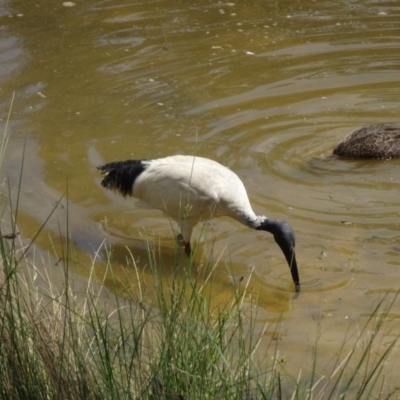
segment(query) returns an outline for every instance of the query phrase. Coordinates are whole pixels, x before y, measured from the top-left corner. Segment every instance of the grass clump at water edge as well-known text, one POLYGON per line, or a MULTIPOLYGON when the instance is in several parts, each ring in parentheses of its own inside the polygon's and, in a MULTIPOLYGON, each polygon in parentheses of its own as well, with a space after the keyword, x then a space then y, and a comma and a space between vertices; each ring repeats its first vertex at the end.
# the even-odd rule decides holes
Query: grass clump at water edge
MULTIPOLYGON (((277 386, 271 383, 280 376, 271 373, 265 374, 253 368, 253 356, 258 344, 246 331, 243 325, 248 323, 242 312, 243 297, 237 294, 223 310, 210 312, 206 298, 190 276, 174 281, 170 290, 163 289, 160 283, 153 306, 128 301, 109 294, 101 285, 89 281, 85 293, 76 294, 68 276, 68 262, 65 266, 65 286, 63 291, 57 292, 49 280, 47 289, 37 284, 39 271, 31 260, 19 257, 18 252, 6 239, 0 239, 2 267, 1 274, 0 309, 0 397, 20 399, 60 398, 77 399, 102 399, 106 398, 131 399, 185 399, 252 398, 259 385, 272 394, 277 386)), ((154 268, 155 277, 160 276, 154 268)))
MULTIPOLYGON (((371 361, 370 351, 389 309, 383 309, 383 301, 377 306, 359 338, 365 338, 367 329, 373 332, 367 340, 356 367, 349 367, 349 359, 356 357, 353 351, 339 359, 330 377, 320 377, 317 373, 317 343, 315 351, 315 372, 302 379, 288 376, 283 365, 278 362, 278 341, 274 341, 268 357, 260 357, 257 353, 263 330, 257 336, 254 332, 254 320, 243 312, 246 290, 235 291, 230 303, 221 309, 210 310, 207 296, 189 272, 172 279, 172 285, 167 289, 161 283, 162 270, 154 262, 155 258, 149 249, 149 257, 155 278, 160 282, 154 296, 154 303, 150 306, 143 303, 139 292, 137 302, 125 300, 111 294, 100 284, 89 278, 85 291, 77 293, 70 278, 68 248, 66 242, 63 265, 65 286, 62 291, 57 291, 45 274, 41 276, 33 260, 21 255, 22 250, 16 244, 17 239, 0 237, 1 260, 0 321, 0 398, 9 399, 115 399, 218 399, 347 398, 368 398, 375 390, 384 366, 384 362, 395 344, 394 340, 379 358, 371 361), (363 379, 354 382, 361 375, 363 379)), ((130 267, 136 267, 133 256, 130 267)), ((91 267, 95 276, 95 263, 91 267)))

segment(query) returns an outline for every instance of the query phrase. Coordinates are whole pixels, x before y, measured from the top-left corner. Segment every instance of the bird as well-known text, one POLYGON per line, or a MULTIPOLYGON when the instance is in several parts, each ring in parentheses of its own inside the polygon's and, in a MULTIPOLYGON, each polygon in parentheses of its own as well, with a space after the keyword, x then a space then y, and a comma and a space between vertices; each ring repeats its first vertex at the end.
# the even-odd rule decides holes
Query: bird
POLYGON ((336 146, 333 151, 333 154, 343 157, 357 159, 363 158, 378 159, 387 159, 400 157, 400 125, 396 124, 376 124, 362 127, 352 132, 342 139, 336 146))
POLYGON ((251 206, 245 186, 236 173, 216 161, 198 156, 186 155, 172 155, 164 158, 116 161, 96 167, 104 176, 100 184, 105 188, 112 190, 125 197, 134 197, 146 203, 151 207, 162 211, 178 222, 184 244, 185 252, 189 258, 192 253, 190 242, 194 226, 199 222, 222 216, 229 216, 246 226, 255 230, 270 232, 283 253, 290 269, 296 292, 300 292, 300 282, 295 252, 295 235, 292 227, 288 222, 256 215, 251 206))

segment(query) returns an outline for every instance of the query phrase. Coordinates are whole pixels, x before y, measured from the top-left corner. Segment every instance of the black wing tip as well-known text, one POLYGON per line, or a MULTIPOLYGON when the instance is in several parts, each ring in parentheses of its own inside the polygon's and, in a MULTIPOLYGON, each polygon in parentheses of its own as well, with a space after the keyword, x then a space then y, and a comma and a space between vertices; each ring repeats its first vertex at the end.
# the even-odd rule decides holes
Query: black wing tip
POLYGON ((104 188, 117 191, 124 197, 128 196, 132 196, 133 186, 137 177, 147 168, 148 164, 143 162, 144 160, 127 160, 123 161, 116 161, 101 165, 95 168, 105 175, 101 182, 101 184, 104 188))
POLYGON ((102 166, 97 166, 96 169, 102 173, 100 174, 105 174, 109 172, 109 169, 107 169, 107 165, 100 165, 102 166))

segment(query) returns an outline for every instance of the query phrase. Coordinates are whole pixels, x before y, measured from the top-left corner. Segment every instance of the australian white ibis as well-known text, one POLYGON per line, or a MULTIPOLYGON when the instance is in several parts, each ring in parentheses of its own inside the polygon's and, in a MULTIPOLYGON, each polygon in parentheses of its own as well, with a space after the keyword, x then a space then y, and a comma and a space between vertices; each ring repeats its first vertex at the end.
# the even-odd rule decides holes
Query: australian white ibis
POLYGON ((371 125, 360 128, 354 131, 349 134, 337 144, 333 151, 333 153, 339 156, 349 158, 368 158, 383 159, 396 158, 400 157, 400 125, 390 124, 380 124, 376 125, 371 125))
POLYGON ((191 247, 190 243, 193 227, 200 221, 208 220, 220 216, 229 216, 253 229, 267 231, 273 234, 275 240, 283 252, 288 263, 297 293, 300 289, 300 284, 295 254, 295 237, 293 229, 287 222, 256 215, 252 209, 243 183, 236 174, 224 166, 213 160, 195 156, 176 155, 164 158, 149 160, 130 160, 113 162, 97 167, 105 175, 101 183, 103 187, 117 191, 124 197, 129 196, 142 200, 152 207, 161 210, 177 221, 180 227, 186 253, 189 257, 191 253, 191 247))

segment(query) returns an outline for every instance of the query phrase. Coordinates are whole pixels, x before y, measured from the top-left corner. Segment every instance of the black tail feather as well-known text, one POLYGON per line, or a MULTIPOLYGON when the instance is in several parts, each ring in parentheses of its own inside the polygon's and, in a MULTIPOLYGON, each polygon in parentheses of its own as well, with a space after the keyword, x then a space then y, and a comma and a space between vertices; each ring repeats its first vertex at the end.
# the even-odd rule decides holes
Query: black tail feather
POLYGON ((102 186, 108 189, 118 191, 121 195, 125 197, 132 194, 133 185, 136 179, 150 164, 144 160, 128 160, 113 162, 97 167, 97 169, 101 171, 101 173, 106 174, 101 182, 102 186))

